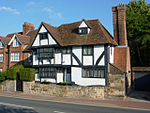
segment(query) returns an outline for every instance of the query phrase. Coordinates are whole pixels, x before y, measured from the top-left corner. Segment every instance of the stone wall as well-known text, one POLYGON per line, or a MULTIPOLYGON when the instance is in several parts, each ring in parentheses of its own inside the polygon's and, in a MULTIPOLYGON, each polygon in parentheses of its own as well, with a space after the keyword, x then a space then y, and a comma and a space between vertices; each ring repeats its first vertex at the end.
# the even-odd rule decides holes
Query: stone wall
POLYGON ((126 95, 125 77, 125 74, 109 74, 108 85, 106 87, 98 86, 84 87, 86 86, 70 86, 64 85, 66 86, 61 85, 51 84, 43 84, 32 82, 24 82, 23 85, 24 87, 23 92, 27 94, 45 95, 61 97, 78 98, 84 98, 101 99, 111 97, 125 97, 126 95))
MULTIPOLYGON (((109 74, 108 82, 107 86, 103 87, 104 86, 92 86, 88 87, 82 86, 71 86, 65 85, 47 84, 43 84, 32 82, 23 82, 23 93, 27 94, 44 95, 60 97, 78 98, 84 98, 99 99, 108 98, 113 96, 114 97, 125 97, 126 95, 126 88, 125 84, 126 81, 125 74, 109 74)), ((16 81, 14 80, 7 80, 1 83, 0 84, 0 91, 4 91, 15 92, 16 90, 16 81)))
POLYGON ((7 80, 1 83, 0 84, 0 91, 14 92, 16 91, 16 81, 14 80, 7 80))
POLYGON ((125 74, 109 74, 108 84, 109 85, 105 87, 105 97, 113 96, 118 97, 125 97, 126 95, 126 79, 125 81, 126 77, 125 79, 125 74))
POLYGON ((24 87, 23 92, 27 94, 28 94, 45 95, 61 97, 78 98, 92 98, 96 99, 100 98, 104 98, 104 87, 92 87, 76 86, 69 86, 65 85, 65 86, 53 84, 43 84, 31 82, 24 82, 23 85, 24 87))

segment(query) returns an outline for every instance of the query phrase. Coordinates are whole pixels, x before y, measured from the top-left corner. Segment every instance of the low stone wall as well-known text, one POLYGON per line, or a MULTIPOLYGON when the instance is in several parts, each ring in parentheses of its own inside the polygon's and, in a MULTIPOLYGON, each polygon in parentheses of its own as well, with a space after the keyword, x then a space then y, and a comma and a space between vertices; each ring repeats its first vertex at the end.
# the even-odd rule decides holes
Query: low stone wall
POLYGON ((16 81, 14 80, 7 80, 1 83, 0 84, 0 91, 14 92, 16 91, 16 81))
POLYGON ((23 91, 25 92, 23 93, 30 94, 45 95, 61 97, 80 98, 104 98, 104 87, 92 87, 76 86, 64 86, 52 84, 42 84, 31 82, 24 82, 23 84, 24 88, 23 91))
POLYGON ((105 97, 113 96, 120 97, 125 97, 126 95, 126 79, 125 81, 126 77, 125 79, 125 74, 109 74, 108 84, 109 85, 105 87, 105 97))
MULTIPOLYGON (((108 82, 107 86, 103 87, 104 86, 90 86, 92 87, 78 86, 59 85, 53 84, 43 84, 32 82, 23 82, 23 93, 29 94, 42 95, 54 96, 61 97, 78 98, 86 98, 99 99, 108 98, 113 96, 114 97, 125 97, 126 95, 126 81, 125 74, 109 74, 108 82)), ((16 91, 16 81, 14 80, 7 80, 1 83, 0 84, 0 91, 7 91, 12 92, 16 91)))

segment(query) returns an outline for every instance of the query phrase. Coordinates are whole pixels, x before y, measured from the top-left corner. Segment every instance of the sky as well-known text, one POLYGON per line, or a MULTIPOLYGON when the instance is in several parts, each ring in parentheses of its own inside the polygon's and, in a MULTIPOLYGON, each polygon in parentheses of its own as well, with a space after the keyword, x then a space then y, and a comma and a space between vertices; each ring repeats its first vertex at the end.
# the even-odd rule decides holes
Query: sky
MULTIPOLYGON (((39 26, 42 21, 56 27, 60 26, 62 24, 71 23, 79 21, 81 21, 83 18, 87 20, 98 19, 113 36, 113 32, 112 7, 115 6, 119 5, 120 3, 124 4, 128 4, 131 0, 0 0, 0 36, 6 36, 7 34, 17 32, 21 32, 23 23, 26 22, 32 23, 37 30, 39 26)), ((146 3, 150 4, 150 0, 146 0, 146 3)))

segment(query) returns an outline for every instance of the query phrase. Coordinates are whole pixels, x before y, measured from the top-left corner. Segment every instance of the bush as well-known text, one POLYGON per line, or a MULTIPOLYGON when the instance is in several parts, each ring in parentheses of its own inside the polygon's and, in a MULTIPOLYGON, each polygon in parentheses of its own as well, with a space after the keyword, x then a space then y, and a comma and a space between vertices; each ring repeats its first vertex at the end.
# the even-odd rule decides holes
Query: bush
POLYGON ((13 68, 8 68, 6 72, 7 76, 5 77, 9 80, 16 80, 16 74, 17 76, 15 69, 13 68))
POLYGON ((3 82, 6 78, 6 72, 0 72, 0 82, 3 82))
POLYGON ((20 76, 20 80, 27 81, 33 81, 34 80, 35 70, 36 69, 30 68, 24 68, 19 70, 21 71, 19 72, 20 76))
POLYGON ((20 73, 20 70, 25 68, 22 66, 24 65, 18 65, 7 69, 6 74, 7 74, 6 78, 10 80, 16 80, 17 76, 17 73, 20 73))

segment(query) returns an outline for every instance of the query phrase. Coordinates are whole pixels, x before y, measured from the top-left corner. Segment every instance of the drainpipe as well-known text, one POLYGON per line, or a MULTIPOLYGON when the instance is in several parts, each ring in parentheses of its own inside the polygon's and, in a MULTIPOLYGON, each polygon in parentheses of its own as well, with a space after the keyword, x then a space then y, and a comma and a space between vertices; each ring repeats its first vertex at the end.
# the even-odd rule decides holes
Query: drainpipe
POLYGON ((10 46, 9 45, 7 46, 8 52, 8 61, 7 68, 9 68, 10 62, 9 64, 10 60, 10 46))

